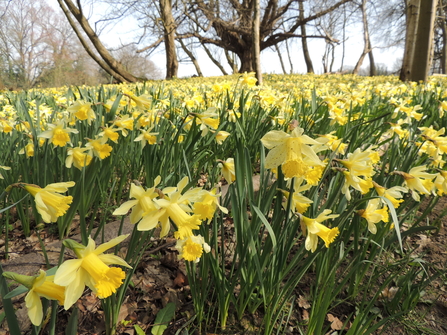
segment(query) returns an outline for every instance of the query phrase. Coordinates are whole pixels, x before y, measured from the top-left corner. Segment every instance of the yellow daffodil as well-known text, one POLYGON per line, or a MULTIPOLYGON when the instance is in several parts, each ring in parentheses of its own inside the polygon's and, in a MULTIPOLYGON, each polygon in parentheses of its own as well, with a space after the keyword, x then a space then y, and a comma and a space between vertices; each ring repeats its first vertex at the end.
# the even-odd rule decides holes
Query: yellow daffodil
POLYGON ((304 130, 298 127, 293 130, 291 134, 288 134, 283 131, 271 131, 264 135, 261 141, 266 148, 270 149, 265 161, 265 167, 269 169, 274 169, 281 165, 285 178, 300 177, 304 176, 313 166, 320 166, 325 165, 318 157, 313 149, 310 145, 321 146, 327 139, 320 138, 324 141, 317 141, 306 135, 303 135, 304 130))
POLYGON ((84 153, 90 149, 88 147, 82 148, 78 146, 70 149, 67 152, 67 157, 65 161, 65 164, 67 168, 71 168, 72 164, 73 165, 80 170, 87 166, 91 163, 92 157, 90 154, 84 153))
POLYGON ((191 205, 194 202, 202 198, 203 190, 200 188, 194 188, 182 194, 182 192, 188 183, 188 178, 184 177, 177 185, 177 187, 167 187, 162 190, 163 197, 159 199, 153 199, 159 209, 148 215, 152 217, 152 221, 148 223, 148 227, 143 227, 140 222, 138 226, 138 230, 147 230, 144 228, 154 227, 159 221, 162 227, 160 235, 162 237, 166 235, 169 230, 170 225, 169 220, 172 220, 178 230, 173 235, 180 240, 193 235, 192 231, 198 229, 201 223, 199 215, 190 215, 189 213, 193 212, 191 205))
POLYGON ((393 174, 399 175, 403 177, 405 181, 404 182, 405 186, 409 188, 412 192, 412 196, 415 201, 420 201, 420 194, 426 195, 430 194, 434 186, 432 181, 436 176, 436 174, 431 174, 426 172, 426 165, 416 167, 412 168, 408 173, 399 171, 394 171, 393 174))
POLYGON ((88 138, 88 142, 85 147, 90 150, 92 151, 95 156, 100 158, 101 160, 106 158, 109 157, 111 152, 113 148, 104 141, 108 140, 104 138, 98 138, 93 140, 88 138))
POLYGON ((151 96, 146 94, 139 96, 135 96, 132 92, 128 91, 126 91, 125 94, 126 95, 134 102, 138 109, 142 110, 146 110, 150 108, 152 104, 152 98, 151 96))
POLYGON ((347 171, 342 171, 344 175, 345 179, 341 192, 345 195, 347 200, 350 201, 351 199, 351 194, 349 188, 350 187, 352 187, 357 190, 361 192, 361 194, 366 194, 373 186, 373 184, 371 178, 362 179, 362 178, 352 174, 351 172, 347 171))
POLYGON ((241 78, 241 83, 249 87, 252 87, 256 84, 257 80, 255 77, 255 72, 248 72, 250 73, 244 72, 241 78))
MULTIPOLYGON (((314 202, 300 193, 308 190, 313 186, 309 184, 303 185, 302 186, 303 178, 295 178, 294 193, 293 191, 291 202, 291 210, 298 213, 303 214, 307 209, 307 208, 314 202)), ((289 196, 290 196, 290 192, 283 190, 280 191, 286 196, 287 201, 283 202, 283 208, 287 208, 289 196)))
POLYGON ((43 310, 42 303, 40 298, 43 297, 50 300, 57 300, 60 305, 64 305, 65 295, 65 287, 59 286, 53 282, 54 276, 47 276, 45 271, 41 270, 40 271, 38 276, 27 276, 5 271, 2 276, 13 280, 25 286, 29 291, 25 297, 25 303, 28 310, 28 315, 32 324, 38 326, 42 323, 43 315, 43 310))
POLYGON ((188 261, 196 262, 197 263, 202 255, 204 250, 207 254, 211 250, 210 246, 205 242, 204 238, 200 235, 193 235, 177 241, 175 248, 179 251, 179 259, 183 258, 188 261))
POLYGON ((339 233, 338 226, 331 229, 320 223, 326 220, 335 218, 339 216, 338 214, 329 214, 333 211, 329 210, 325 210, 316 217, 318 218, 312 219, 304 216, 300 216, 301 220, 301 227, 305 236, 307 235, 305 245, 306 250, 310 250, 314 253, 316 249, 318 244, 318 236, 325 242, 325 246, 328 248, 331 243, 335 240, 339 233))
POLYGON ((65 296, 64 308, 68 309, 81 297, 86 285, 100 298, 106 298, 113 294, 121 286, 125 276, 124 271, 118 267, 109 267, 109 265, 114 264, 129 268, 131 268, 129 264, 119 257, 111 254, 102 253, 120 243, 130 235, 121 235, 95 248, 95 241, 90 237, 86 247, 72 240, 64 240, 64 245, 74 251, 78 259, 67 260, 60 265, 54 277, 54 282, 58 285, 66 287, 65 296))
POLYGON ((352 175, 357 176, 363 176, 368 178, 373 176, 375 172, 374 172, 372 164, 373 164, 373 160, 371 158, 371 151, 367 150, 363 151, 359 148, 352 153, 348 153, 347 159, 343 160, 336 160, 340 163, 346 167, 352 175))
POLYGON ((447 171, 441 170, 440 170, 435 179, 434 182, 435 187, 439 196, 441 196, 445 194, 447 194, 447 171))
POLYGON ((74 104, 67 108, 67 111, 77 119, 83 121, 83 120, 87 120, 89 125, 90 125, 92 121, 96 118, 96 116, 92 108, 91 109, 92 104, 88 102, 86 102, 82 100, 78 100, 74 102, 74 104))
POLYGON ((150 132, 151 129, 148 130, 140 129, 141 134, 134 139, 135 142, 140 141, 142 148, 144 148, 147 143, 151 145, 153 145, 157 143, 157 138, 158 132, 150 132))
POLYGON ((377 230, 376 223, 383 221, 384 222, 388 222, 389 218, 388 211, 388 207, 384 205, 384 206, 380 208, 381 200, 377 198, 378 199, 373 199, 368 202, 367 208, 357 211, 357 214, 366 219, 368 225, 368 229, 372 234, 376 234, 377 230))
POLYGON ((44 222, 48 223, 57 221, 57 218, 65 214, 72 202, 72 196, 64 196, 58 193, 67 192, 68 188, 74 186, 75 182, 65 182, 49 184, 43 188, 36 185, 28 184, 17 184, 22 187, 34 197, 37 210, 41 216, 44 222))
POLYGON ((227 209, 219 204, 219 199, 220 195, 216 195, 216 188, 211 191, 207 191, 203 190, 200 194, 201 194, 201 198, 194 203, 193 208, 194 214, 199 216, 200 220, 210 220, 212 219, 217 208, 226 214, 229 213, 227 209))
POLYGON ((230 137, 230 133, 229 133, 225 131, 221 131, 217 132, 217 133, 215 137, 216 141, 220 146, 225 140, 226 140, 229 135, 230 137))
POLYGON ((50 139, 54 146, 64 147, 65 146, 69 143, 71 143, 69 133, 73 133, 77 134, 79 130, 68 128, 66 128, 64 122, 59 122, 57 125, 49 124, 48 125, 49 130, 45 131, 38 135, 38 137, 50 139))
POLYGON ((113 215, 125 215, 131 208, 130 222, 134 224, 138 223, 142 219, 141 227, 146 229, 139 229, 142 230, 148 230, 153 228, 149 228, 147 223, 144 221, 151 220, 151 217, 147 214, 152 213, 158 209, 158 208, 152 200, 159 195, 156 190, 156 188, 161 181, 161 177, 157 176, 154 182, 154 186, 146 190, 141 186, 131 183, 130 193, 130 197, 136 200, 130 200, 124 203, 118 208, 113 212, 113 215))
POLYGON ((108 140, 110 139, 112 141, 116 143, 118 143, 119 133, 118 134, 119 129, 118 128, 114 128, 113 124, 111 127, 103 127, 103 131, 98 134, 98 136, 102 137, 108 140))
POLYGON ((234 162, 234 158, 229 158, 225 161, 223 161, 219 160, 221 166, 221 170, 222 174, 227 182, 229 184, 233 183, 236 179, 234 162))
MULTIPOLYGON (((5 166, 0 166, 0 169, 7 170, 11 170, 11 167, 5 166)), ((4 178, 0 172, 0 179, 4 179, 4 178)))
POLYGON ((404 187, 399 186, 395 186, 388 189, 384 188, 386 187, 381 186, 373 181, 373 184, 376 191, 378 195, 386 198, 391 201, 392 205, 393 203, 394 208, 398 208, 400 205, 404 200, 402 199, 403 195, 402 193, 407 193, 408 189, 404 187))

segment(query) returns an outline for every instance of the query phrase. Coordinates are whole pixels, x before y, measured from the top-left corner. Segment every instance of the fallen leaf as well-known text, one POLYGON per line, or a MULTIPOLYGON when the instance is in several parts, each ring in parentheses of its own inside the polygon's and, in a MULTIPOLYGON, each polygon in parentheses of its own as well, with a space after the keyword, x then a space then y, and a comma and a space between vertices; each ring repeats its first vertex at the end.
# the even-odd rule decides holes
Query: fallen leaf
POLYGON ((309 309, 311 306, 307 299, 304 296, 300 295, 299 294, 298 301, 298 306, 305 309, 309 309))
POLYGON ((343 322, 342 322, 336 317, 331 314, 327 314, 327 318, 330 323, 331 321, 331 329, 336 330, 341 330, 343 327, 343 322))

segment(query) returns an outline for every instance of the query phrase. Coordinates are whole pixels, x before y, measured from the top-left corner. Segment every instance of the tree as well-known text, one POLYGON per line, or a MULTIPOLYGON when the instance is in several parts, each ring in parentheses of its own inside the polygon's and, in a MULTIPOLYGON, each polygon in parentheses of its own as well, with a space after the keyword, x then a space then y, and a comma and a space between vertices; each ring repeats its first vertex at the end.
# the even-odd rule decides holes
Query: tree
POLYGON ((80 1, 77 1, 77 6, 70 0, 57 0, 61 8, 80 41, 87 52, 97 63, 104 70, 118 81, 123 82, 127 81, 130 82, 135 82, 141 80, 130 73, 115 59, 107 48, 103 44, 100 40, 96 32, 92 28, 83 13, 83 10, 80 1), (79 29, 74 19, 76 19, 82 32, 79 29), (84 33, 88 37, 88 42, 84 36, 84 33))
POLYGON ((363 31, 364 47, 361 55, 358 61, 353 70, 353 74, 358 74, 361 66, 366 55, 369 55, 370 65, 370 75, 372 76, 376 74, 376 69, 372 49, 369 31, 367 13, 367 0, 363 0, 360 6, 362 15, 362 23, 363 31))
POLYGON ((417 29, 418 22, 419 20, 420 0, 409 0, 407 4, 406 11, 406 24, 405 45, 403 61, 402 68, 400 74, 400 80, 405 81, 410 80, 411 74, 411 69, 413 62, 417 29))
MULTIPOLYGON (((201 30, 183 32, 180 36, 193 36, 203 43, 212 44, 236 54, 240 61, 240 72, 249 72, 254 71, 253 63, 253 36, 252 32, 253 12, 253 0, 245 0, 239 1, 231 0, 215 2, 206 2, 202 0, 195 0, 191 5, 191 11, 203 13, 204 20, 200 26, 201 30)), ((296 6, 297 2, 293 0, 282 1, 278 0, 268 0, 261 9, 260 30, 260 51, 264 50, 288 39, 302 36, 295 32, 303 25, 327 14, 351 0, 341 0, 334 2, 329 6, 302 19, 296 13, 300 10, 296 6)), ((326 38, 320 35, 315 36, 309 35, 308 38, 314 37, 321 38, 326 38)))
POLYGON ((49 54, 48 45, 45 43, 48 32, 45 28, 44 24, 51 10, 43 1, 35 1, 31 2, 24 0, 18 0, 8 4, 2 10, 4 14, 0 24, 0 52, 2 56, 2 75, 4 84, 16 88, 29 88, 33 86, 38 78, 49 62, 49 54))

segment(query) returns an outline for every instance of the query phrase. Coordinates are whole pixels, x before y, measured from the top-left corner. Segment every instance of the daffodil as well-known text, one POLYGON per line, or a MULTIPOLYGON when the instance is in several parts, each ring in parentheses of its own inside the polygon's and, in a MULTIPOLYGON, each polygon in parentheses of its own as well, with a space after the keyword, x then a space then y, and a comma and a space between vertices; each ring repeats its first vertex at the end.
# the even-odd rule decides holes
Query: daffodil
POLYGON ((49 184, 43 188, 36 185, 19 183, 18 185, 23 188, 34 197, 37 210, 41 216, 44 222, 48 223, 57 221, 57 218, 65 214, 73 200, 72 196, 65 196, 58 193, 62 193, 67 192, 68 188, 74 186, 75 182, 69 181, 71 182, 65 182, 49 184))
POLYGON ((224 161, 219 160, 222 174, 227 182, 229 184, 233 183, 236 179, 234 162, 234 158, 229 158, 224 161))
MULTIPOLYGON (((0 166, 0 169, 7 170, 11 170, 11 167, 5 166, 0 166)), ((4 179, 4 178, 0 172, 0 179, 4 179)))
POLYGON ((225 131, 218 131, 215 137, 217 143, 220 145, 226 140, 229 135, 231 134, 225 131))
POLYGON ((434 182, 435 187, 439 196, 441 196, 445 194, 447 194, 447 171, 443 170, 440 170, 435 179, 434 182))
POLYGON ((368 150, 362 151, 359 147, 352 153, 348 153, 347 159, 343 160, 336 160, 340 163, 346 167, 352 175, 357 176, 363 176, 368 178, 374 175, 373 165, 373 161, 371 156, 372 152, 368 150))
MULTIPOLYGON (((291 204, 291 210, 300 214, 304 213, 313 201, 301 194, 301 193, 310 189, 313 186, 309 184, 302 185, 303 178, 296 178, 294 187, 294 191, 292 195, 291 204)), ((280 190, 285 196, 287 200, 289 200, 290 192, 284 190, 280 190)), ((283 202, 283 207, 286 208, 289 201, 283 202)))
POLYGON ((339 233, 338 226, 331 229, 320 223, 326 220, 335 218, 339 216, 338 214, 329 214, 333 211, 329 210, 325 210, 321 213, 314 219, 303 216, 300 216, 301 220, 301 227, 305 236, 307 235, 305 242, 305 246, 306 250, 310 250, 314 253, 316 249, 318 244, 318 236, 325 242, 325 246, 328 248, 331 243, 335 240, 339 233))
POLYGON ((403 177, 405 186, 412 191, 412 196, 415 201, 420 201, 420 194, 426 195, 430 194, 434 186, 432 181, 436 176, 436 174, 431 174, 426 172, 426 165, 421 165, 423 166, 413 167, 408 173, 400 171, 394 171, 393 174, 399 175, 403 177))
POLYGON ((82 100, 78 100, 74 102, 74 104, 67 108, 67 111, 77 119, 82 121, 83 120, 87 120, 89 125, 90 125, 92 121, 96 118, 96 116, 92 108, 91 109, 92 104, 90 102, 86 102, 82 100))
POLYGON ((73 165, 80 170, 87 166, 91 163, 92 157, 90 154, 84 152, 89 150, 89 147, 82 148, 79 146, 69 149, 67 152, 67 157, 65 161, 65 164, 67 168, 71 168, 72 164, 73 165))
POLYGON ((40 271, 38 276, 27 276, 18 274, 11 272, 4 272, 3 276, 19 283, 29 289, 28 293, 25 297, 25 303, 28 310, 28 315, 32 324, 38 326, 42 323, 43 315, 43 306, 40 298, 43 297, 50 300, 57 300, 60 305, 64 305, 65 295, 65 287, 57 285, 53 282, 54 276, 47 276, 45 271, 41 270, 40 271))
POLYGON ((204 238, 200 235, 193 235, 177 241, 175 248, 179 251, 179 258, 182 258, 188 261, 196 262, 197 263, 204 252, 208 253, 211 249, 209 245, 205 242, 204 238))
POLYGON ((65 146, 69 143, 71 143, 69 133, 73 133, 77 134, 79 130, 68 128, 66 128, 64 122, 60 122, 56 125, 52 124, 48 124, 48 130, 43 132, 42 133, 38 135, 38 137, 50 139, 54 146, 64 147, 65 146))
POLYGON ((194 214, 198 215, 201 220, 208 220, 208 221, 212 219, 217 208, 226 214, 229 213, 227 209, 219 204, 219 199, 220 195, 216 195, 216 188, 211 191, 206 191, 204 190, 200 193, 201 197, 198 201, 194 202, 193 208, 194 214))
POLYGON ((387 198, 393 204, 394 208, 398 208, 400 205, 404 200, 402 199, 403 195, 402 193, 407 193, 408 189, 404 187, 399 186, 395 186, 388 189, 378 184, 373 181, 373 184, 376 191, 379 196, 387 198))
MULTIPOLYGON (((142 218, 143 220, 141 227, 147 228, 148 224, 144 221, 153 219, 147 214, 152 213, 158 209, 158 208, 153 201, 154 198, 158 197, 159 194, 156 189, 161 180, 161 176, 157 176, 154 182, 154 186, 146 190, 142 186, 131 183, 130 193, 130 197, 136 200, 130 200, 124 203, 118 208, 113 212, 113 215, 125 215, 131 208, 130 222, 134 224, 138 223, 142 218)), ((152 228, 150 228, 143 230, 148 230, 152 228)))
POLYGON ((109 157, 111 152, 113 148, 105 142, 108 139, 104 138, 98 138, 93 140, 88 138, 88 142, 85 147, 93 152, 95 156, 100 158, 101 160, 106 158, 109 157))
POLYGON ((361 192, 361 194, 366 194, 373 186, 373 184, 371 178, 366 178, 364 179, 351 173, 350 171, 343 170, 342 173, 344 174, 345 180, 344 184, 343 184, 341 192, 345 195, 347 200, 350 201, 351 199, 351 194, 349 188, 350 187, 352 187, 357 190, 361 192))
POLYGON ((298 127, 293 130, 291 134, 288 134, 283 131, 271 131, 264 135, 261 141, 266 148, 270 149, 265 161, 265 167, 269 169, 274 169, 281 165, 285 178, 300 177, 304 176, 313 166, 324 166, 324 164, 318 157, 313 149, 310 145, 320 146, 328 140, 321 138, 322 141, 317 141, 306 135, 303 135, 304 130, 298 127))
POLYGON ((158 209, 148 214, 148 220, 139 223, 138 230, 148 230, 154 228, 160 221, 161 227, 160 237, 164 237, 168 232, 170 227, 170 219, 175 225, 177 230, 173 235, 180 240, 193 235, 193 230, 198 229, 201 223, 199 215, 189 214, 193 211, 191 207, 193 203, 202 198, 203 190, 200 188, 194 188, 182 194, 183 190, 188 183, 188 178, 184 177, 177 185, 177 187, 166 187, 161 192, 163 196, 153 200, 158 208, 158 209))
POLYGON ((120 243, 130 235, 122 235, 96 247, 94 240, 90 236, 86 247, 72 240, 67 239, 63 242, 65 246, 73 250, 78 258, 67 260, 60 265, 56 272, 54 279, 55 284, 66 287, 65 296, 64 308, 68 309, 81 297, 86 285, 100 298, 106 298, 113 294, 121 286, 126 274, 120 267, 109 267, 109 265, 114 264, 129 268, 131 268, 129 264, 119 257, 111 254, 104 254, 104 252, 120 243))
POLYGON ((134 139, 135 142, 140 141, 142 148, 144 148, 147 143, 151 145, 153 145, 157 143, 157 138, 158 132, 150 132, 151 129, 148 130, 140 129, 141 134, 134 139))
POLYGON ((380 205, 382 201, 378 198, 369 201, 366 208, 361 210, 357 211, 357 214, 366 219, 368 225, 368 229, 372 234, 376 234, 377 230, 376 223, 383 221, 384 222, 388 222, 389 218, 388 211, 388 207, 384 205, 382 208, 380 205))

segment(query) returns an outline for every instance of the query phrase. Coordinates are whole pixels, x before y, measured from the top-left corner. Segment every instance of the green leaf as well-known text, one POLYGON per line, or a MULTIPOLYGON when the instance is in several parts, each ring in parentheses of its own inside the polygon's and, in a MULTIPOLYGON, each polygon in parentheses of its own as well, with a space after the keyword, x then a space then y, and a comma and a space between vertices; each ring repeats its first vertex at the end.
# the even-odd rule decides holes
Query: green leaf
POLYGON ((75 307, 72 312, 68 321, 67 327, 65 333, 67 335, 75 335, 77 334, 78 324, 78 309, 79 308, 75 307))
POLYGON ((145 335, 145 333, 140 326, 136 325, 134 325, 134 328, 137 334, 138 335, 145 335))
POLYGON ((175 312, 175 304, 171 302, 172 303, 169 303, 162 309, 158 312, 155 322, 155 326, 153 327, 151 331, 152 335, 162 335, 167 327, 168 323, 173 319, 175 312))
POLYGON ((22 285, 20 285, 12 291, 7 294, 2 298, 6 299, 10 299, 21 294, 25 293, 29 291, 29 289, 22 285))

